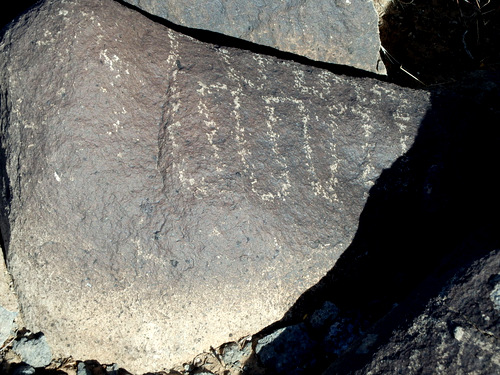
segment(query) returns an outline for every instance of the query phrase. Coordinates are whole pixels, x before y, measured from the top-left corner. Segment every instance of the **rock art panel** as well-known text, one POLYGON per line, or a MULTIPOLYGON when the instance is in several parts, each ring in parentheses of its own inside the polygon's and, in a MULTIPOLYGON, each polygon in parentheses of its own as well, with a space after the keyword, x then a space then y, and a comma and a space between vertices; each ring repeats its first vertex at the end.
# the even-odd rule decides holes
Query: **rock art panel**
POLYGON ((278 1, 244 0, 198 1, 194 4, 190 2, 174 0, 124 0, 127 2, 149 13, 163 18, 176 24, 193 28, 213 31, 259 44, 304 56, 314 60, 350 66, 385 75, 385 68, 379 57, 380 43, 378 24, 379 19, 372 0, 296 0, 278 1))
POLYGON ((2 237, 25 325, 33 332, 43 332, 55 358, 68 356, 108 363, 116 362, 131 372, 157 371, 189 359, 205 349, 251 334, 280 319, 300 294, 317 282, 333 265, 352 239, 369 190, 379 174, 410 147, 429 104, 428 93, 397 87, 377 80, 339 76, 326 71, 236 49, 222 48, 185 37, 111 0, 61 1, 46 0, 7 28, 0 42, 1 138, 2 237))

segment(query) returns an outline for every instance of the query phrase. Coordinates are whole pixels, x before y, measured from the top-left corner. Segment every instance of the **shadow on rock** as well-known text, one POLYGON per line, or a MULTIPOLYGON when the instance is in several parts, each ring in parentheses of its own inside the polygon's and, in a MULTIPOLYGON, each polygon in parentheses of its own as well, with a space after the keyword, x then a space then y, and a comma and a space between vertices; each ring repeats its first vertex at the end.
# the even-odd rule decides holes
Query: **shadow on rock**
POLYGON ((322 371, 330 364, 329 374, 356 372, 369 362, 374 352, 389 339, 394 329, 408 326, 425 308, 430 300, 444 290, 463 270, 495 249, 500 248, 500 239, 498 235, 500 200, 493 180, 499 163, 498 146, 500 139, 500 75, 476 71, 458 85, 433 90, 432 107, 423 120, 417 139, 411 149, 382 174, 371 190, 369 198, 360 219, 358 231, 352 243, 323 280, 304 294, 281 320, 258 334, 256 351, 269 374, 303 374, 322 371), (319 325, 313 322, 318 312, 327 318, 319 325), (375 325, 390 313, 384 324, 375 325))
POLYGON ((3 7, 0 17, 0 30, 16 17, 21 14, 25 12, 30 8, 36 4, 39 0, 18 0, 18 1, 10 3, 8 7, 3 7))
POLYGON ((497 1, 482 0, 474 1, 461 0, 451 1, 432 1, 424 0, 402 1, 375 0, 375 3, 388 4, 380 9, 380 36, 383 49, 383 59, 392 80, 410 86, 421 86, 420 83, 431 85, 446 82, 460 81, 461 77, 471 70, 480 69, 498 70, 500 59, 498 47, 500 35, 500 9, 497 1))

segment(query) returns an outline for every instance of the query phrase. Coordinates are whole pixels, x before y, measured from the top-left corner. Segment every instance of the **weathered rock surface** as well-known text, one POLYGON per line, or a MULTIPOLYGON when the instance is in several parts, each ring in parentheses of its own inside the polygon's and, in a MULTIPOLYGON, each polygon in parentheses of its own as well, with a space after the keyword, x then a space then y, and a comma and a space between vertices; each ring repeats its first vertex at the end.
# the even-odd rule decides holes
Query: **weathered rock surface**
POLYGON ((154 371, 188 359, 204 349, 256 332, 281 317, 301 293, 318 281, 352 240, 363 205, 378 174, 409 148, 430 102, 427 93, 405 89, 371 79, 337 76, 329 72, 235 49, 220 48, 180 35, 112 1, 89 0, 85 1, 46 1, 11 25, 1 40, 1 137, 2 237, 6 246, 8 268, 12 275, 27 329, 44 332, 55 357, 92 358, 104 363, 118 362, 132 372, 154 371))
POLYGON ((313 348, 317 345, 306 332, 304 323, 287 327, 279 330, 259 341, 256 347, 256 353, 264 365, 274 373, 301 374, 306 372, 300 367, 307 367, 308 364, 315 361, 313 348))
POLYGON ((52 354, 50 348, 47 343, 46 337, 42 334, 38 334, 31 338, 23 337, 15 341, 13 345, 13 350, 21 357, 22 361, 31 366, 35 368, 47 366, 51 362, 52 358, 52 354))
POLYGON ((13 333, 16 326, 14 322, 17 314, 17 312, 10 311, 0 306, 0 347, 3 346, 6 341, 13 333))
POLYGON ((7 270, 3 257, 0 260, 0 348, 4 345, 9 338, 14 336, 17 328, 17 324, 19 321, 19 309, 16 298, 11 288, 11 280, 7 270))
POLYGON ((468 331, 475 326, 479 331, 496 332, 488 327, 498 324, 498 312, 494 310, 495 280, 499 271, 498 254, 500 239, 498 235, 500 202, 496 185, 489 177, 499 163, 497 145, 500 141, 500 74, 492 72, 478 71, 470 74, 460 82, 448 87, 438 87, 432 90, 433 108, 422 122, 419 134, 411 149, 380 176, 372 190, 360 220, 358 232, 350 247, 335 264, 331 294, 341 313, 353 311, 362 318, 359 325, 364 333, 340 358, 334 358, 327 374, 404 373, 438 373, 449 374, 466 373, 489 374, 498 372, 494 361, 500 347, 497 339, 489 341, 487 332, 481 341, 479 336, 459 341, 454 338, 457 325, 468 331), (350 285, 344 291, 341 285, 350 285))
POLYGON ((190 2, 175 0, 125 0, 126 2, 138 7, 149 13, 163 18, 176 24, 193 28, 213 31, 307 57, 314 60, 351 66, 373 72, 385 74, 385 67, 379 59, 380 42, 378 27, 378 16, 372 0, 297 0, 277 1, 247 0, 197 1, 195 5, 190 2))
POLYGON ((399 330, 394 333, 389 342, 378 350, 370 363, 356 374, 383 374, 404 372, 413 373, 478 374, 494 374, 500 372, 500 310, 491 298, 500 284, 500 251, 493 251, 490 255, 473 264, 461 278, 456 281, 438 297, 431 300, 422 313, 414 321, 409 330, 399 330))

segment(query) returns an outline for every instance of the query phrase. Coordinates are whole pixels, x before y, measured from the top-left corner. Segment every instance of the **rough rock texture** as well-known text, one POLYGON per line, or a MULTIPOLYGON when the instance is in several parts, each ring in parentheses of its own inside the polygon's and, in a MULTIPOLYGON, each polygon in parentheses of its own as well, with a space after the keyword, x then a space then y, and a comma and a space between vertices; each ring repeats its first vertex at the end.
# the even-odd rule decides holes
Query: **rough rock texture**
POLYGON ((10 276, 6 268, 5 262, 2 255, 0 262, 0 306, 10 311, 18 311, 19 307, 18 306, 17 299, 12 288, 12 281, 10 276))
POLYGON ((315 363, 314 352, 313 348, 318 345, 307 333, 304 322, 296 325, 290 326, 279 330, 268 336, 258 341, 256 348, 256 353, 263 364, 273 373, 300 374, 305 373, 301 367, 308 367, 309 363, 315 363))
POLYGON ((338 76, 325 71, 235 49, 220 48, 180 35, 113 1, 45 1, 8 28, 0 44, 1 137, 2 236, 26 326, 33 332, 44 331, 55 357, 92 358, 104 363, 118 362, 132 372, 157 370, 191 358, 204 349, 256 332, 281 317, 299 295, 321 278, 351 241, 363 206, 376 177, 410 146, 429 104, 428 93, 399 88, 376 80, 338 76))
POLYGON ((17 312, 10 311, 0 306, 0 347, 2 347, 8 338, 12 335, 14 330, 16 326, 14 322, 17 314, 17 312))
POLYGON ((439 296, 430 301, 425 310, 414 321, 409 329, 396 331, 389 342, 377 351, 370 364, 356 373, 363 374, 418 373, 471 374, 500 374, 500 310, 491 298, 500 285, 500 251, 493 251, 490 255, 472 265, 460 279, 454 281, 452 285, 439 296))
POLYGON ((29 339, 25 337, 19 339, 14 342, 13 346, 13 350, 21 357, 22 361, 31 366, 35 368, 47 366, 51 362, 52 358, 52 354, 50 348, 47 343, 46 337, 42 334, 38 334, 34 337, 29 339))
POLYGON ((284 1, 254 0, 225 0, 217 1, 205 0, 197 1, 195 5, 191 2, 175 0, 124 0, 127 2, 144 10, 149 13, 166 19, 176 24, 193 28, 213 31, 304 56, 314 60, 346 65, 378 73, 385 74, 385 67, 379 59, 380 42, 378 27, 378 17, 372 0, 288 0, 284 1))
POLYGON ((300 323, 289 325, 274 331, 257 340, 255 347, 255 353, 259 363, 266 369, 266 374, 277 374, 298 375, 316 373, 324 369, 333 358, 338 358, 348 351, 353 343, 364 335, 363 331, 366 326, 357 316, 340 311, 333 303, 326 301, 321 308, 303 316, 300 323))
POLYGON ((341 312, 354 311, 369 323, 362 326, 364 334, 341 358, 335 358, 327 374, 397 373, 488 374, 498 372, 491 362, 500 348, 498 340, 478 342, 477 337, 471 341, 453 339, 456 324, 468 331, 473 328, 460 319, 468 319, 481 330, 495 332, 487 327, 499 320, 491 296, 495 296, 495 280, 499 270, 496 250, 500 249, 499 219, 500 201, 497 185, 490 177, 500 161, 497 146, 500 141, 500 73, 478 71, 470 74, 461 81, 448 87, 437 87, 432 90, 433 109, 426 115, 412 148, 389 169, 383 172, 372 189, 361 218, 358 231, 351 245, 336 263, 332 275, 331 296, 341 312), (485 344, 474 356, 474 346, 485 344), (483 320, 492 321, 485 325, 483 320))

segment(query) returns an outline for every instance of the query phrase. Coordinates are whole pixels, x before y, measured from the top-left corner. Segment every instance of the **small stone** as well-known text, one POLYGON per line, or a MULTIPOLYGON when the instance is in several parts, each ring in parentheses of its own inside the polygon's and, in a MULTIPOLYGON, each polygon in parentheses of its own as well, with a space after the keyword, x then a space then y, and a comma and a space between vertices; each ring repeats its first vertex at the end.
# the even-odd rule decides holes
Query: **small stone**
POLYGON ((222 358, 225 364, 234 364, 239 361, 243 355, 240 350, 239 345, 236 343, 230 343, 226 345, 225 345, 222 352, 222 358))
POLYGON ((86 366, 84 362, 79 362, 77 366, 77 375, 91 375, 91 373, 86 367, 86 366))
POLYGON ((24 362, 35 368, 47 366, 51 362, 52 358, 52 354, 45 337, 43 334, 40 333, 35 335, 34 339, 29 339, 25 337, 15 341, 13 347, 13 351, 19 355, 24 362))
POLYGON ((283 328, 279 329, 259 340, 256 346, 256 353, 259 354, 262 349, 267 345, 274 341, 275 339, 281 335, 286 328, 283 328))
POLYGON ((118 374, 119 366, 115 363, 114 363, 111 365, 106 366, 106 371, 108 375, 116 375, 118 374))

